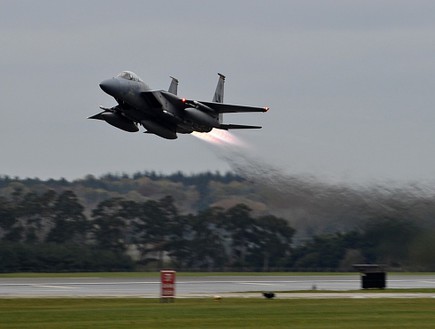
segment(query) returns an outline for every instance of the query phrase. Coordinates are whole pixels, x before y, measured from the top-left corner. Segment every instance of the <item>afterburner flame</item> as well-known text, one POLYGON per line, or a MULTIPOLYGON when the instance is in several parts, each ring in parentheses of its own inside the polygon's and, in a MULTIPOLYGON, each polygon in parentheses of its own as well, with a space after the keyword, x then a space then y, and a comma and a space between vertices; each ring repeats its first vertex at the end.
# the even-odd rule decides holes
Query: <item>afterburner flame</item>
POLYGON ((225 130, 217 129, 213 129, 208 133, 193 132, 192 135, 202 140, 213 144, 222 146, 227 145, 231 145, 241 147, 245 147, 246 145, 245 143, 229 132, 225 130))

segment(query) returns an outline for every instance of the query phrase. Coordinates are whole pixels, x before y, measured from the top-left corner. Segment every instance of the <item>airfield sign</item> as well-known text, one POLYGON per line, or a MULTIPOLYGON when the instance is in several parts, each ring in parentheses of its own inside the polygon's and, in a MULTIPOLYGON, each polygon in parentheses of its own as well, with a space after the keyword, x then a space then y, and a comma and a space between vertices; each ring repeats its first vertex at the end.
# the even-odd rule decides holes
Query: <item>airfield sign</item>
POLYGON ((172 270, 162 270, 160 271, 161 283, 161 290, 160 297, 162 301, 166 301, 171 300, 176 297, 175 296, 175 287, 176 275, 176 271, 172 270))

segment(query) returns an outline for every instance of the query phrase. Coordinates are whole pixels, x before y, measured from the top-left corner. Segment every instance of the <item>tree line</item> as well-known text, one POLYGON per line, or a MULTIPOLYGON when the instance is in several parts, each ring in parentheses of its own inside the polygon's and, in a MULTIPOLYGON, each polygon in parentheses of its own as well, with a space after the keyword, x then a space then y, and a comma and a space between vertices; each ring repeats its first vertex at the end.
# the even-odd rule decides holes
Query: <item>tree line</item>
POLYGON ((184 213, 180 212, 173 197, 167 196, 157 200, 135 201, 119 197, 102 200, 88 215, 75 192, 68 190, 60 192, 49 190, 38 193, 16 189, 9 196, 0 196, 0 272, 45 271, 111 271, 156 270, 166 266, 181 270, 226 271, 316 270, 351 271, 353 263, 383 263, 398 269, 433 270, 435 263, 435 254, 432 250, 433 233, 404 218, 374 217, 362 224, 358 229, 325 235, 314 235, 311 239, 295 244, 293 240, 296 232, 286 220, 272 215, 254 216, 250 208, 240 203, 228 209, 209 207, 196 213, 184 213))

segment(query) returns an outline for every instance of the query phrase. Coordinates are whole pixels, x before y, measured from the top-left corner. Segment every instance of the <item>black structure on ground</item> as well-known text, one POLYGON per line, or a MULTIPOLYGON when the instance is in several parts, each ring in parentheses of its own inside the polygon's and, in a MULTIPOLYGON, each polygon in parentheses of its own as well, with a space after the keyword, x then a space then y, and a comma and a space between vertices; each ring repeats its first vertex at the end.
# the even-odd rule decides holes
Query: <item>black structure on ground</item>
POLYGON ((386 289, 386 274, 385 265, 375 264, 354 264, 353 267, 359 271, 361 275, 361 285, 362 289, 386 289))
POLYGON ((264 291, 263 296, 268 299, 273 299, 275 297, 275 293, 273 292, 265 292, 264 291))

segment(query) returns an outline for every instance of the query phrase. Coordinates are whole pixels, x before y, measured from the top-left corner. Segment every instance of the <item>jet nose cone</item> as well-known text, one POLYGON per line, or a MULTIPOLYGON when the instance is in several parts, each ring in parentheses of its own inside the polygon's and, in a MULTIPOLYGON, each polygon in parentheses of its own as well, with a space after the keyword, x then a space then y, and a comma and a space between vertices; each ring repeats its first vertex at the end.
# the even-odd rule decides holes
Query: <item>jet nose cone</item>
POLYGON ((99 85, 102 90, 108 94, 113 96, 118 90, 119 89, 118 82, 116 79, 112 78, 113 79, 108 79, 101 82, 99 85))

